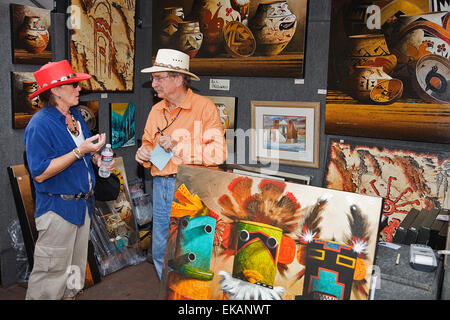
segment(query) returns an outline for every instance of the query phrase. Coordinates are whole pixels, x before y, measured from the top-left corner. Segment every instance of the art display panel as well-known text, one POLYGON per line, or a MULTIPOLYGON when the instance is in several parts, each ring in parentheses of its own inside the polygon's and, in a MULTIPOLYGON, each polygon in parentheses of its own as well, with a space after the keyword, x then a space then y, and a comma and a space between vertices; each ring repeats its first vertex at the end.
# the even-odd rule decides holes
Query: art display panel
POLYGON ((433 152, 429 150, 423 150, 404 148, 384 144, 380 146, 366 143, 353 139, 340 140, 330 139, 328 149, 328 161, 323 186, 327 188, 384 197, 383 215, 388 218, 388 224, 380 233, 380 240, 391 242, 399 225, 412 209, 420 210, 425 209, 429 210, 435 208, 450 208, 450 192, 449 188, 450 172, 450 152, 433 152))
POLYGON ((28 6, 16 4, 10 4, 11 18, 11 31, 12 47, 13 63, 20 64, 44 64, 52 60, 51 41, 50 33, 51 23, 51 15, 49 10, 28 6))
POLYGON ((407 1, 401 0, 375 1, 332 0, 327 96, 326 101, 325 130, 326 134, 444 143, 450 143, 450 44, 449 21, 450 15, 448 2, 442 1, 418 0, 407 1))
POLYGON ((153 1, 153 15, 152 19, 153 31, 152 42, 153 58, 159 48, 173 48, 187 53, 191 56, 190 71, 199 75, 216 75, 270 77, 289 77, 304 78, 304 62, 306 23, 307 17, 307 0, 270 1, 210 0, 167 0, 165 1, 153 1))
POLYGON ((251 101, 252 123, 251 130, 250 156, 253 161, 276 162, 283 164, 295 165, 309 167, 319 167, 320 112, 320 103, 316 102, 274 101, 251 101))
POLYGON ((70 55, 71 65, 74 71, 92 75, 91 79, 80 82, 80 87, 85 90, 97 92, 106 91, 117 91, 128 92, 133 91, 134 85, 135 29, 135 0, 118 0, 114 1, 106 0, 89 1, 77 0, 71 0, 70 5, 70 55))
POLYGON ((230 173, 217 170, 186 166, 179 166, 170 222, 160 294, 162 299, 222 300, 227 299, 367 299, 377 238, 377 233, 382 206, 382 198, 328 189, 230 173))

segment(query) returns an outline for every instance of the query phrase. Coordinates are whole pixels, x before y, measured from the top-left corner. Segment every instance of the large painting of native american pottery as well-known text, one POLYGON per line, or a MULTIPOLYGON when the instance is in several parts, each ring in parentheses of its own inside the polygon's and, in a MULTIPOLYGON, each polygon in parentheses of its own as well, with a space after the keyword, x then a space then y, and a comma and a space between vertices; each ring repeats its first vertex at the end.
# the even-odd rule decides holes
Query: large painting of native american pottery
POLYGON ((128 103, 111 103, 111 131, 112 147, 113 149, 123 147, 130 146, 134 146, 136 142, 135 131, 135 105, 132 101, 128 103))
POLYGON ((13 63, 20 64, 44 64, 52 60, 51 41, 50 33, 51 23, 51 19, 50 10, 43 9, 34 7, 16 4, 10 4, 11 18, 11 30, 13 63))
POLYGON ((105 91, 123 91, 128 92, 133 91, 134 85, 135 28, 135 0, 99 0, 95 1, 71 0, 70 5, 70 26, 69 30, 70 36, 70 53, 71 65, 75 72, 89 73, 93 77, 86 81, 80 82, 81 88, 88 91, 100 92, 105 91))
POLYGON ((25 128, 34 114, 41 109, 40 101, 38 96, 30 100, 28 98, 32 93, 36 91, 38 87, 32 72, 11 72, 12 102, 12 125, 14 129, 25 128))
POLYGON ((100 271, 102 276, 112 273, 124 267, 136 264, 146 260, 140 246, 139 233, 132 205, 124 163, 122 157, 115 157, 115 168, 113 172, 119 179, 121 184, 119 194, 116 200, 112 201, 95 201, 95 209, 91 219, 91 224, 90 237, 94 247, 97 260, 100 267, 100 271))
POLYGON ((328 150, 328 160, 323 186, 328 188, 384 197, 383 215, 387 217, 387 225, 380 232, 380 240, 391 242, 400 223, 412 209, 420 210, 425 209, 429 210, 435 208, 450 208, 450 191, 449 187, 450 173, 450 152, 434 152, 429 149, 407 148, 385 144, 381 146, 350 139, 342 140, 330 139, 328 150))
POLYGON ((279 163, 293 165, 312 167, 319 167, 319 146, 320 124, 320 102, 272 101, 251 101, 251 117, 252 123, 251 127, 250 156, 251 160, 266 163, 279 163))
POLYGON ((230 300, 358 299, 367 299, 383 201, 381 197, 365 195, 315 187, 197 167, 180 166, 178 171, 170 222, 160 293, 161 299, 230 300))
POLYGON ((159 48, 173 48, 187 53, 191 56, 190 71, 199 75, 259 76, 266 77, 288 77, 303 78, 304 70, 305 35, 308 0, 267 1, 256 0, 167 0, 165 1, 153 1, 153 15, 152 19, 153 31, 153 58, 159 48))
POLYGON ((328 80, 325 122, 325 133, 339 135, 444 143, 450 143, 450 15, 448 1, 424 0, 392 0, 380 1, 332 0, 328 80))

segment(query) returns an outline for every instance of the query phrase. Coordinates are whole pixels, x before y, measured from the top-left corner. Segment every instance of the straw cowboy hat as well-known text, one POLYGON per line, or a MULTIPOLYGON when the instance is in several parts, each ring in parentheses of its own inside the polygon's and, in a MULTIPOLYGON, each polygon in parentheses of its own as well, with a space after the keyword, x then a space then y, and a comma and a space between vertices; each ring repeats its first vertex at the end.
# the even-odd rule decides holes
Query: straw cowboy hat
POLYGON ((37 90, 29 96, 30 100, 45 91, 54 87, 66 84, 77 82, 84 80, 90 79, 91 75, 84 73, 75 73, 67 60, 62 60, 55 62, 50 62, 42 66, 38 71, 34 72, 34 76, 37 83, 39 89, 37 90))
POLYGON ((199 77, 189 71, 189 62, 190 56, 182 52, 177 50, 171 49, 159 49, 157 53, 155 61, 152 67, 149 67, 141 70, 142 73, 165 72, 177 72, 189 75, 192 80, 200 81, 199 77))

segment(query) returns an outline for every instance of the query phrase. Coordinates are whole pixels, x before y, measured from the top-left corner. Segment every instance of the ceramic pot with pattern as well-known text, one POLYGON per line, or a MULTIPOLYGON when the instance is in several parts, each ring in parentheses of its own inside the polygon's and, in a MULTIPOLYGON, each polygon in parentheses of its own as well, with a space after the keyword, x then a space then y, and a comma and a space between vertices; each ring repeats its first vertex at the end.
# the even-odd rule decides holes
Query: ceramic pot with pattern
POLYGON ((43 52, 46 48, 48 44, 49 40, 49 33, 47 29, 43 24, 39 16, 25 15, 23 23, 19 30, 18 35, 18 39, 21 44, 28 52, 36 54, 43 52))
POLYGON ((177 39, 177 44, 178 50, 182 51, 188 54, 190 58, 194 58, 200 50, 203 40, 203 35, 200 30, 199 21, 185 21, 179 23, 179 27, 177 39))
POLYGON ((241 16, 237 11, 232 8, 230 0, 195 0, 190 17, 193 20, 198 20, 200 24, 200 30, 204 36, 201 52, 211 56, 224 51, 222 32, 223 29, 226 24, 231 21, 241 21, 241 16))
POLYGON ((295 34, 297 23, 297 17, 289 9, 287 1, 270 1, 260 3, 257 8, 256 13, 249 23, 249 27, 253 33, 256 40, 256 54, 260 55, 269 56, 279 55, 289 43, 295 34))
POLYGON ((163 18, 161 23, 159 37, 161 47, 170 48, 174 48, 176 39, 176 34, 178 30, 178 25, 183 21, 184 17, 184 12, 183 7, 167 7, 163 9, 163 15, 162 13, 163 18))

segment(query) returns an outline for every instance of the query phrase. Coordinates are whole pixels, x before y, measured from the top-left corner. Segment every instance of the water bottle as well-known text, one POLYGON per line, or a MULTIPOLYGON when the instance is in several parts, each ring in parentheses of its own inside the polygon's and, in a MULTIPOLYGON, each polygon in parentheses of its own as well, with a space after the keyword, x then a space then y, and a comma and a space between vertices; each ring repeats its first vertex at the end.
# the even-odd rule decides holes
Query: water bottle
POLYGON ((103 178, 107 178, 110 176, 110 172, 108 169, 109 164, 110 164, 113 159, 114 154, 111 147, 111 144, 106 144, 105 148, 102 150, 101 155, 101 164, 99 168, 99 176, 103 178))

